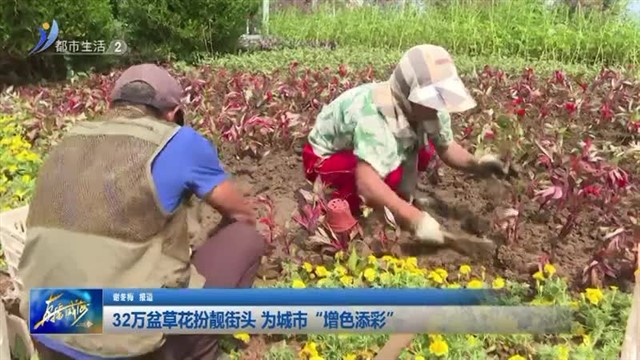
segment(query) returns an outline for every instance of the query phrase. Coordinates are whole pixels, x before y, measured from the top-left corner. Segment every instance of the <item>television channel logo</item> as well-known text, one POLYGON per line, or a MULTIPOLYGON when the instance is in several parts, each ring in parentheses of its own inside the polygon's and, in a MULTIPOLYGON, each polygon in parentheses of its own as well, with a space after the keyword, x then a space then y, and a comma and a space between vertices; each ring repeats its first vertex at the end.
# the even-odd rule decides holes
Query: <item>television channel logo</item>
POLYGON ((54 44, 57 39, 59 33, 59 29, 57 21, 53 18, 51 25, 47 22, 43 23, 39 29, 39 38, 38 42, 30 51, 28 55, 31 56, 42 52, 46 50, 54 44))
POLYGON ((101 289, 66 289, 32 288, 30 292, 29 307, 29 329, 31 334, 91 334, 102 333, 103 311, 102 304, 103 298, 101 289))

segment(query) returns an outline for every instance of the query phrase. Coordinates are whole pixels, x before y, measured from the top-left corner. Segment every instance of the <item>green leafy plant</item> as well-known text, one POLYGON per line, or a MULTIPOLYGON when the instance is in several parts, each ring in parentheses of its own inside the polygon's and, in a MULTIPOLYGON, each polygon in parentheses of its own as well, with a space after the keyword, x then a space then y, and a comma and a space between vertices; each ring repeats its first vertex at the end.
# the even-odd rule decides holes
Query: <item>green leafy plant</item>
POLYGON ((127 40, 131 47, 138 53, 159 58, 170 54, 185 60, 196 60, 198 54, 212 54, 230 51, 236 48, 239 37, 245 30, 246 18, 251 14, 255 13, 259 7, 259 2, 255 0, 239 0, 157 1, 144 1, 126 0, 120 2, 118 6, 118 13, 120 20, 126 24, 127 40))

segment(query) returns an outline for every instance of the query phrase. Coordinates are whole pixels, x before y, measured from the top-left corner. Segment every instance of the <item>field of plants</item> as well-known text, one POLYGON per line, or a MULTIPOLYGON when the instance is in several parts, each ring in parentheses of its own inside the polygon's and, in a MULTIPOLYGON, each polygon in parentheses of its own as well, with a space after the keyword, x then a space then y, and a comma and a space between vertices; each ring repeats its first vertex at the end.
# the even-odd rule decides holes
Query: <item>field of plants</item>
POLYGON ((441 1, 435 0, 415 1, 426 4, 426 11, 417 11, 410 1, 369 0, 364 2, 381 4, 377 6, 349 7, 344 5, 344 1, 316 0, 317 8, 311 11, 300 4, 311 2, 300 0, 269 0, 275 11, 269 20, 269 33, 278 38, 293 41, 324 43, 329 42, 345 46, 369 46, 379 48, 404 50, 418 43, 438 43, 454 53, 475 56, 500 56, 530 59, 552 59, 567 63, 616 64, 637 63, 640 47, 640 40, 636 35, 638 30, 637 23, 625 9, 626 1, 589 0, 571 1, 558 0, 544 1, 513 0, 507 1, 491 1, 489 7, 485 1, 461 0, 441 1), (570 2, 582 4, 580 11, 573 11, 567 6, 552 6, 554 2, 558 4, 570 2), (617 4, 612 9, 605 12, 599 11, 606 2, 617 4), (404 11, 398 11, 400 4, 404 4, 404 11))
MULTIPOLYGON (((310 13, 308 23, 289 18, 303 40, 336 40, 337 49, 285 49, 211 59, 193 67, 176 61, 165 65, 186 88, 185 103, 190 124, 216 142, 224 165, 254 199, 260 215, 260 228, 271 247, 256 285, 287 287, 457 287, 510 289, 512 303, 572 305, 578 312, 572 334, 540 336, 455 335, 421 334, 403 354, 401 359, 529 359, 570 360, 612 359, 618 357, 631 302, 630 290, 637 272, 640 199, 637 189, 640 166, 640 84, 634 64, 639 47, 636 28, 576 24, 553 28, 557 37, 548 37, 535 30, 522 36, 539 39, 516 46, 516 36, 493 43, 488 35, 472 45, 471 25, 458 37, 445 31, 449 23, 433 23, 432 33, 446 37, 442 42, 460 44, 453 53, 463 78, 479 107, 453 120, 456 138, 474 153, 497 152, 522 169, 519 179, 508 181, 474 179, 434 162, 419 184, 420 193, 431 199, 431 210, 445 228, 494 239, 498 247, 490 254, 466 256, 450 250, 417 247, 395 224, 380 219, 380 214, 369 213, 349 237, 333 236, 324 220, 325 188, 305 182, 300 159, 301 147, 320 108, 347 89, 366 82, 386 80, 403 49, 423 38, 420 32, 408 37, 390 30, 377 38, 381 49, 371 49, 372 34, 360 32, 372 23, 369 17, 357 22, 357 12, 343 13, 351 18, 338 34, 310 35, 309 31, 328 31, 334 26, 310 13), (553 52, 554 44, 572 45, 573 35, 580 39, 572 49, 553 52), (607 49, 608 40, 625 41, 626 45, 607 49)), ((105 112, 108 94, 121 69, 105 74, 78 74, 65 83, 5 88, 0 94, 0 206, 3 211, 26 204, 46 152, 72 124, 105 112)), ((371 359, 389 337, 385 335, 250 336, 238 333, 232 341, 242 345, 233 358, 253 360, 348 360, 371 359)), ((219 219, 215 212, 194 201, 190 218, 191 242, 197 246, 219 219)), ((287 32, 284 20, 274 17, 272 31, 288 38, 298 36, 287 32)), ((396 29, 395 15, 379 19, 384 29, 396 29)), ((448 15, 456 25, 475 14, 448 15)), ((496 24, 493 35, 504 36, 510 33, 496 24)), ((489 28, 479 13, 476 28, 489 28)), ((502 21, 525 27, 534 22, 502 21)))
MULTIPOLYGON (((465 80, 480 105, 476 112, 454 119, 458 140, 478 153, 490 149, 505 155, 523 168, 523 176, 512 183, 473 180, 435 163, 419 188, 438 201, 436 214, 446 227, 488 236, 500 243, 494 254, 483 259, 465 257, 449 250, 416 249, 389 224, 363 219, 360 231, 347 239, 330 237, 322 220, 324 195, 319 187, 311 188, 304 180, 297 152, 320 107, 346 89, 365 82, 387 78, 390 67, 307 69, 304 63, 291 62, 289 66, 272 72, 229 71, 214 65, 172 70, 186 88, 191 125, 215 139, 228 170, 235 174, 260 207, 262 228, 272 248, 262 272, 261 286, 424 286, 513 287, 518 301, 570 303, 580 307, 583 318, 575 336, 540 338, 525 336, 507 337, 422 337, 406 352, 415 358, 444 356, 472 358, 522 356, 559 356, 567 351, 608 359, 618 353, 630 299, 623 291, 634 279, 639 201, 635 189, 640 147, 637 139, 640 126, 637 116, 639 82, 624 72, 605 70, 576 78, 560 69, 540 73, 529 67, 513 73, 489 66, 465 74, 465 80)), ((51 86, 7 89, 1 96, 2 122, 0 195, 5 209, 26 203, 43 155, 69 125, 105 111, 107 94, 118 72, 51 86)), ((253 339, 243 358, 258 358, 268 345, 271 359, 297 358, 300 347, 314 359, 362 358, 374 353, 386 337, 372 336, 312 336, 307 339, 284 339, 291 347, 267 344, 265 338, 253 339)), ((216 219, 214 213, 194 203, 193 240, 196 244, 216 219)))

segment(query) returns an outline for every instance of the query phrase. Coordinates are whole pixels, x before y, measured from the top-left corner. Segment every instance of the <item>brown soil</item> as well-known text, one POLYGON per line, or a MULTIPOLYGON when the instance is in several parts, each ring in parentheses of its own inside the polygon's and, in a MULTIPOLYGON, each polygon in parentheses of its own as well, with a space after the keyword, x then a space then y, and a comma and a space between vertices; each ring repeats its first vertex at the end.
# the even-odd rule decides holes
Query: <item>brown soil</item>
MULTIPOLYGON (((480 180, 465 176, 451 169, 441 168, 438 184, 423 179, 420 188, 423 194, 433 199, 435 204, 431 206, 432 213, 448 231, 486 237, 494 240, 496 246, 490 256, 464 255, 449 249, 431 249, 412 245, 410 239, 403 240, 396 256, 418 256, 420 265, 431 268, 442 267, 452 272, 462 264, 469 264, 476 267, 484 266, 488 275, 499 275, 512 279, 528 280, 540 256, 551 253, 550 241, 557 232, 556 227, 549 219, 541 219, 535 207, 526 210, 520 226, 520 235, 516 243, 506 245, 504 236, 493 225, 497 210, 511 205, 503 184, 496 183, 496 180, 480 180)), ((291 214, 296 211, 295 192, 306 185, 298 154, 291 152, 272 153, 259 161, 246 158, 241 160, 232 156, 233 151, 226 151, 224 144, 220 150, 221 158, 227 169, 237 180, 248 195, 268 195, 274 200, 277 222, 282 225, 291 218, 291 214)), ((584 233, 578 229, 562 244, 556 249, 554 262, 560 275, 574 278, 580 275, 594 249, 599 242, 594 234, 584 233)), ((241 360, 259 360, 276 341, 272 338, 252 337, 251 342, 243 346, 241 360)), ((213 228, 219 219, 208 207, 198 204, 194 211, 204 214, 201 228, 213 228)))
POLYGON ((13 287, 13 285, 8 274, 5 273, 0 271, 0 296, 5 294, 10 291, 13 287))
MULTIPOLYGON (((233 175, 234 179, 244 193, 250 196, 268 196, 273 200, 275 208, 275 219, 278 224, 283 224, 290 219, 297 208, 297 204, 295 200, 295 192, 307 183, 304 177, 297 156, 293 155, 271 154, 259 161, 249 158, 239 159, 233 155, 233 150, 226 151, 227 147, 225 143, 220 147, 219 154, 226 171, 233 175)), ((191 244, 196 246, 206 239, 208 233, 221 221, 221 217, 211 208, 198 201, 193 201, 190 219, 191 244)))
MULTIPOLYGON (((525 214, 520 226, 520 234, 517 243, 505 244, 504 235, 493 226, 497 210, 509 206, 509 199, 503 189, 506 184, 499 184, 494 180, 479 180, 468 177, 448 168, 441 168, 441 176, 438 185, 425 181, 419 186, 425 195, 434 199, 436 204, 431 207, 432 212, 448 231, 486 237, 493 240, 496 245, 491 256, 466 255, 447 249, 424 248, 405 239, 397 249, 402 256, 417 256, 421 265, 431 268, 440 267, 453 271, 463 264, 485 266, 487 274, 497 274, 514 279, 525 279, 530 276, 539 257, 551 253, 550 244, 557 225, 547 219, 538 219, 534 208, 525 210, 525 214)), ((293 152, 272 153, 258 161, 250 158, 238 159, 223 145, 220 150, 221 158, 227 169, 237 180, 248 195, 269 195, 274 202, 276 209, 276 221, 282 226, 296 210, 295 192, 306 185, 298 155, 293 152)), ((580 275, 594 249, 599 242, 594 234, 583 232, 578 229, 556 249, 554 262, 560 274, 572 278, 580 275)), ((221 220, 215 212, 200 203, 194 203, 193 218, 198 218, 200 224, 192 230, 193 241, 195 245, 206 237, 206 229, 212 229, 221 220)))

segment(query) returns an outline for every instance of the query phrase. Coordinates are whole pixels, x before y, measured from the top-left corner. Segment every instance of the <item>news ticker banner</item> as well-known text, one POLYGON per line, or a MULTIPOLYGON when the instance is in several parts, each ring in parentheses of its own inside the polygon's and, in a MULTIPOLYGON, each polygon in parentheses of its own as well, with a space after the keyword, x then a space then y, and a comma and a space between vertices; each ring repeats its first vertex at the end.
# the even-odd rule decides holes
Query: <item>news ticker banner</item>
POLYGON ((488 290, 456 289, 32 289, 30 296, 30 330, 32 334, 80 334, 161 332, 167 334, 231 334, 239 332, 254 334, 366 333, 425 333, 546 334, 570 333, 574 313, 569 307, 551 306, 500 306, 500 292, 488 290))

